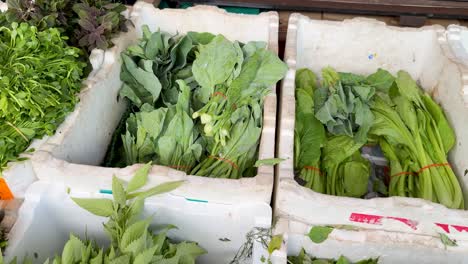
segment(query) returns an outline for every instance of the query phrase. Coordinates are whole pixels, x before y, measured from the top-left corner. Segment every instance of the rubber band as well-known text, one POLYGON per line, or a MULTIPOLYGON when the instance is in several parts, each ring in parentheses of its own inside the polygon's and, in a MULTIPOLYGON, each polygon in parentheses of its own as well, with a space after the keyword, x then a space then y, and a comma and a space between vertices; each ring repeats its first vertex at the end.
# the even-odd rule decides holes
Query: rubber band
POLYGON ((217 95, 219 95, 223 97, 225 99, 227 99, 227 97, 224 93, 217 91, 212 94, 213 97, 217 95))
POLYGON ((168 165, 170 166, 166 166, 174 169, 191 169, 191 166, 177 165, 168 165))
POLYGON ((230 160, 224 158, 213 156, 209 156, 209 158, 211 158, 225 162, 231 165, 234 169, 238 170, 238 166, 233 162, 230 160))
POLYGON ((323 177, 323 174, 319 168, 312 166, 304 166, 303 168, 307 170, 317 171, 321 177, 322 175, 323 177))
POLYGON ((397 176, 406 175, 413 175, 415 176, 423 172, 424 170, 435 167, 441 167, 446 166, 450 167, 452 166, 448 163, 440 163, 438 164, 431 164, 423 167, 419 170, 416 172, 402 172, 395 174, 391 176, 392 178, 397 176))

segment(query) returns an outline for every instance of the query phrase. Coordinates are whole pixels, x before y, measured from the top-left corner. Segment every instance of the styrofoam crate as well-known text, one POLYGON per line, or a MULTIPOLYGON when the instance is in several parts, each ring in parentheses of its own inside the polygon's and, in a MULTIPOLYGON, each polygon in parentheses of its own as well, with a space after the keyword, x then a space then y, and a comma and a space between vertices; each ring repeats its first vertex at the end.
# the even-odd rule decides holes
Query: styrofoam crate
MULTIPOLYGON (((121 64, 119 53, 132 43, 136 43, 140 35, 141 26, 147 24, 152 31, 160 30, 175 34, 190 31, 208 32, 222 34, 229 39, 244 42, 255 40, 266 42, 269 49, 277 53, 278 17, 277 12, 268 12, 257 15, 248 15, 232 14, 213 6, 198 6, 187 9, 166 9, 160 10, 147 3, 137 2, 134 6, 130 16, 135 28, 124 34, 111 50, 106 51, 102 68, 89 82, 92 88, 82 92, 80 102, 73 113, 60 128, 59 135, 48 139, 31 159, 34 171, 40 181, 60 183, 77 191, 96 193, 102 190, 111 188, 112 174, 127 181, 141 165, 135 165, 124 168, 108 168, 99 166, 103 160, 113 133, 122 115, 126 101, 116 99, 122 84, 119 77, 121 64)), ((199 222, 211 219, 209 224, 203 227, 215 230, 227 229, 222 232, 211 232, 197 238, 199 243, 210 252, 216 252, 204 258, 204 263, 220 263, 215 260, 220 248, 215 243, 221 238, 229 238, 232 242, 223 244, 223 254, 226 258, 233 257, 240 245, 239 241, 254 227, 254 219, 271 219, 272 212, 270 207, 274 178, 273 166, 263 166, 259 168, 255 177, 236 180, 193 176, 167 167, 154 165, 149 175, 149 187, 172 180, 185 180, 185 184, 170 193, 163 202, 174 205, 161 212, 161 218, 180 227, 173 234, 182 239, 194 238, 199 230, 190 225, 190 221, 199 222), (237 220, 228 225, 218 219, 218 210, 229 211, 232 218, 237 220), (239 207, 248 208, 264 208, 261 210, 247 210, 248 214, 234 209, 239 207), (207 210, 202 214, 197 212, 199 205, 207 210), (184 211, 180 211, 175 205, 183 206, 184 211)), ((266 97, 264 107, 264 120, 259 149, 259 159, 274 158, 276 115, 276 94, 273 88, 271 93, 266 97)))
POLYGON ((307 235, 312 225, 285 218, 279 218, 275 226, 274 234, 283 234, 283 242, 280 249, 274 251, 270 257, 272 264, 287 264, 287 256, 297 256, 302 249, 312 256, 320 258, 332 258, 336 259, 342 255, 353 262, 370 258, 379 258, 379 264, 384 263, 397 263, 440 264, 450 263, 457 264, 468 263, 466 248, 468 245, 468 241, 458 241, 458 247, 445 247, 439 238, 423 235, 402 233, 382 230, 366 229, 357 231, 338 229, 334 229, 325 241, 319 244, 313 243, 307 235))
MULTIPOLYGON (((82 238, 95 239, 100 246, 107 246, 109 242, 102 224, 106 222, 106 218, 93 215, 72 202, 71 197, 90 198, 107 198, 112 199, 112 195, 70 190, 62 183, 54 183, 42 181, 37 181, 31 185, 26 194, 24 202, 19 211, 16 222, 9 236, 9 245, 6 252, 7 261, 16 256, 21 260, 25 256, 34 257, 34 263, 43 263, 45 259, 50 258, 61 253, 70 233, 82 238)), ((240 229, 247 228, 252 225, 264 226, 267 221, 250 217, 255 214, 269 215, 270 207, 266 204, 258 204, 254 206, 243 204, 234 205, 229 207, 219 205, 215 207, 202 203, 187 204, 182 197, 175 197, 169 193, 158 196, 147 198, 144 207, 143 218, 152 217, 151 228, 156 231, 158 227, 168 224, 174 224, 179 228, 169 232, 169 236, 176 241, 184 240, 197 241, 204 237, 218 237, 207 241, 202 245, 205 249, 210 248, 212 252, 199 258, 199 263, 228 263, 232 258, 231 252, 233 245, 244 244, 245 238, 240 234, 233 236, 231 227, 235 226, 240 229), (241 219, 243 218, 249 219, 250 223, 241 219), (172 221, 177 217, 177 222, 172 221)), ((269 228, 271 216, 267 223, 269 228)))
MULTIPOLYGON (((290 69, 282 83, 280 106, 279 139, 278 152, 280 157, 288 159, 277 166, 279 182, 276 192, 275 207, 275 216, 283 217, 289 221, 304 223, 309 226, 318 225, 353 225, 376 237, 380 248, 385 249, 388 243, 409 240, 416 244, 418 240, 412 240, 416 236, 423 236, 426 240, 439 239, 439 233, 445 233, 451 238, 457 240, 468 256, 468 212, 463 210, 451 210, 441 205, 420 199, 399 197, 364 199, 332 196, 318 193, 301 186, 294 180, 293 161, 295 110, 294 81, 296 69, 307 67, 318 74, 323 67, 330 66, 340 71, 362 74, 371 74, 379 68, 383 68, 395 74, 399 69, 408 71, 435 99, 445 110, 448 118, 457 136, 456 145, 449 155, 449 160, 461 183, 465 198, 468 202, 468 177, 464 177, 464 172, 468 167, 468 117, 467 100, 463 97, 468 89, 468 69, 459 61, 460 57, 455 52, 452 31, 456 27, 463 31, 467 28, 451 26, 452 30, 446 31, 440 26, 423 27, 418 29, 391 27, 375 20, 359 18, 338 22, 313 20, 298 14, 294 14, 290 16, 286 47, 285 59, 290 69)), ((436 249, 433 243, 428 243, 425 250, 436 249)), ((392 252, 380 251, 384 255, 392 252)))
MULTIPOLYGON (((23 198, 26 191, 30 184, 37 180, 37 177, 32 165, 31 158, 43 148, 46 141, 54 141, 57 137, 61 137, 62 132, 66 127, 66 123, 73 119, 77 111, 76 109, 67 116, 65 120, 57 129, 53 136, 49 136, 45 135, 42 139, 33 139, 28 149, 38 150, 33 152, 27 152, 20 154, 20 156, 28 159, 16 162, 9 162, 6 169, 1 172, 0 176, 4 178, 10 190, 15 198, 23 198)), ((98 49, 93 49, 90 55, 89 59, 92 66, 92 70, 82 84, 83 87, 78 95, 77 95, 81 101, 89 89, 94 89, 94 78, 101 70, 104 65, 110 62, 105 58, 113 56, 114 50, 110 50, 106 51, 98 49)), ((4 11, 7 10, 7 5, 0 1, 0 11, 4 11)), ((123 13, 128 18, 128 9, 123 13)), ((80 108, 80 103, 79 101, 75 108, 80 108)), ((119 41, 120 37, 116 37, 115 41, 119 41)))

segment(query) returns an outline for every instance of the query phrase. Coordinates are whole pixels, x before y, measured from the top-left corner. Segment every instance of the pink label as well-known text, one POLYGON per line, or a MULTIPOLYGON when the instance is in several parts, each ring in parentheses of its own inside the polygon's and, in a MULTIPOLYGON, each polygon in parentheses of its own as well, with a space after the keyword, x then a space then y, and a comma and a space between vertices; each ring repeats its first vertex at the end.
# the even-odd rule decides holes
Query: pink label
POLYGON ((443 229, 446 233, 450 233, 450 231, 449 227, 453 227, 456 231, 461 232, 468 232, 468 226, 452 225, 439 223, 435 223, 435 225, 436 225, 443 229))
POLYGON ((414 230, 418 229, 417 228, 418 222, 416 221, 404 218, 396 217, 387 217, 383 216, 366 214, 356 213, 351 213, 350 217, 349 218, 350 221, 364 223, 378 225, 382 225, 382 219, 390 219, 398 221, 408 226, 414 230))

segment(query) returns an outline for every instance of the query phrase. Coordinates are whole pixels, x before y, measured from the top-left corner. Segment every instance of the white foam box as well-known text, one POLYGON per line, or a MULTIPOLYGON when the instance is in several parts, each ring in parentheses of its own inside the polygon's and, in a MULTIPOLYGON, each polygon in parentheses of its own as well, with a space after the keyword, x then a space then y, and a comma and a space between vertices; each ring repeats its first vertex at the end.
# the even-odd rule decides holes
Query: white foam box
POLYGON ((349 253, 353 260, 371 256, 381 256, 382 263, 446 263, 444 257, 459 253, 464 255, 465 259, 453 257, 449 263, 468 263, 468 212, 463 210, 451 210, 441 205, 420 199, 399 197, 364 199, 338 197, 317 193, 298 184, 294 179, 293 157, 295 114, 295 74, 297 69, 306 67, 319 74, 323 67, 330 66, 340 71, 366 75, 374 72, 379 68, 384 68, 394 74, 399 70, 406 70, 443 107, 457 137, 456 145, 449 155, 449 160, 463 188, 465 200, 468 201, 468 177, 464 177, 464 172, 468 167, 468 126, 468 62, 463 61, 463 48, 459 41, 467 28, 452 26, 446 31, 441 25, 419 28, 402 28, 387 26, 381 21, 359 18, 340 22, 309 19, 299 14, 293 14, 290 18, 286 44, 285 57, 289 70, 282 84, 280 103, 278 152, 280 157, 288 159, 277 166, 278 183, 274 208, 276 217, 283 218, 281 228, 289 239, 287 249, 283 253, 284 261, 287 253, 297 254, 302 246, 319 257, 337 257, 342 253, 349 253), (351 225, 362 231, 333 231, 331 240, 319 245, 312 243, 304 237, 314 225, 351 225), (445 249, 439 238, 440 232, 458 241, 459 246, 445 249))
MULTIPOLYGON (((4 178, 9 189, 15 198, 24 198, 24 195, 27 189, 37 178, 36 174, 33 168, 31 160, 34 155, 45 146, 45 142, 53 142, 62 137, 63 131, 67 129, 66 123, 72 122, 71 121, 79 110, 75 109, 74 112, 70 113, 62 124, 57 129, 54 135, 50 136, 45 135, 42 139, 34 139, 29 146, 27 150, 37 150, 32 152, 27 151, 19 155, 27 160, 22 161, 9 162, 6 169, 0 173, 0 176, 4 178)), ((96 74, 100 71, 102 66, 109 62, 104 59, 109 52, 111 54, 115 51, 105 51, 98 49, 94 49, 91 53, 89 58, 93 69, 88 76, 82 83, 82 91, 77 95, 80 101, 89 94, 89 90, 94 89, 94 83, 96 83, 96 74)), ((75 108, 80 108, 80 104, 79 102, 75 108)), ((2 7, 0 4, 0 11, 2 7)))
MULTIPOLYGON (((52 258, 57 254, 61 254, 64 245, 72 233, 83 239, 87 238, 96 240, 99 246, 106 248, 109 242, 108 237, 105 233, 103 225, 108 219, 96 216, 81 208, 72 201, 70 197, 91 198, 104 198, 113 199, 111 194, 90 193, 85 191, 75 190, 69 190, 62 184, 43 181, 37 181, 31 185, 26 193, 24 201, 18 212, 16 223, 10 232, 9 239, 9 245, 6 252, 6 261, 10 260, 15 256, 21 257, 28 256, 34 259, 34 263, 43 263, 48 258, 52 258)), ((240 229, 239 224, 249 226, 248 222, 241 220, 244 217, 254 221, 250 216, 260 211, 264 210, 263 206, 240 205, 235 207, 228 207, 221 205, 216 205, 209 207, 202 203, 192 205, 182 202, 177 202, 169 194, 146 198, 142 218, 152 217, 151 227, 155 232, 165 224, 172 223, 171 219, 178 218, 179 230, 170 232, 170 238, 176 241, 185 240, 185 236, 177 234, 189 233, 198 238, 217 236, 224 238, 229 237, 230 228, 235 226, 240 229), (212 217, 212 210, 216 211, 216 218, 212 217), (184 217, 180 218, 181 213, 184 217)), ((216 247, 220 250, 210 252, 211 263, 228 263, 230 259, 225 258, 231 255, 230 249, 217 246, 217 244, 230 243, 214 240, 204 246, 212 248, 216 247)), ((199 263, 208 263, 207 258, 203 256, 199 263)))
MULTIPOLYGON (((147 3, 137 2, 129 16, 136 28, 123 35, 113 48, 105 53, 103 65, 98 73, 88 81, 90 88, 81 93, 80 102, 73 113, 60 128, 58 136, 48 139, 31 159, 34 171, 39 181, 59 184, 77 192, 85 192, 92 195, 111 188, 112 174, 127 181, 141 165, 135 165, 124 168, 108 168, 99 166, 104 159, 109 142, 125 108, 125 101, 116 99, 122 84, 119 77, 121 65, 120 52, 124 50, 132 43, 136 43, 141 33, 141 25, 148 25, 152 31, 160 30, 174 34, 182 34, 190 31, 207 32, 222 34, 229 39, 243 42, 254 41, 265 41, 269 49, 277 53, 278 47, 278 16, 276 12, 268 12, 257 15, 232 14, 212 6, 198 6, 187 9, 166 9, 160 10, 147 3)), ((151 170, 149 176, 148 188, 167 181, 184 180, 185 184, 163 197, 155 198, 154 211, 158 213, 161 224, 174 224, 180 228, 170 233, 173 238, 196 241, 210 253, 202 258, 202 263, 228 263, 245 240, 246 233, 256 226, 271 223, 272 213, 270 203, 273 189, 274 175, 273 166, 263 166, 259 168, 255 177, 236 180, 193 176, 167 167, 154 165, 151 170), (221 242, 220 239, 229 241, 221 242)), ((264 122, 259 149, 259 159, 274 158, 276 115, 276 96, 274 86, 272 92, 266 97, 263 116, 264 122)))

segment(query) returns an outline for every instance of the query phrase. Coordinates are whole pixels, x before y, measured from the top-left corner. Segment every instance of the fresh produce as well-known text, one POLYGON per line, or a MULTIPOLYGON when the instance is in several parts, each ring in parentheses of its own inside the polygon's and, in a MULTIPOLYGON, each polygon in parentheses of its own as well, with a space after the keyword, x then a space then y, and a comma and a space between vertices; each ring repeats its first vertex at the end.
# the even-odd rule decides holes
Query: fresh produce
POLYGON ((381 69, 367 77, 350 73, 339 73, 329 67, 322 70, 323 81, 320 88, 316 88, 317 81, 312 72, 306 69, 298 70, 296 74, 295 168, 300 178, 306 182, 306 186, 318 192, 341 196, 362 197, 367 193, 370 172, 370 163, 360 156, 360 149, 365 144, 379 144, 390 164, 390 175, 389 194, 397 196, 417 197, 440 203, 450 208, 464 208, 464 203, 460 185, 447 160, 448 153, 455 143, 455 135, 439 105, 426 93, 422 91, 408 73, 399 70, 396 78, 388 72, 381 69), (328 134, 324 137, 323 126, 327 127, 328 134))
POLYGON ((390 195, 417 197, 440 203, 450 208, 464 208, 464 200, 460 185, 447 160, 447 154, 455 143, 455 135, 439 105, 433 101, 430 95, 423 92, 409 74, 403 71, 399 71, 393 85, 389 92, 389 98, 385 99, 380 97, 376 98, 372 110, 375 116, 375 121, 370 133, 380 138, 381 145, 385 155, 389 159, 392 176, 389 189, 390 195))
POLYGON ((335 72, 332 68, 323 68, 322 74, 323 79, 321 87, 317 88, 317 81, 315 76, 309 69, 301 69, 296 72, 296 99, 295 152, 295 169, 301 179, 305 181, 305 186, 318 192, 341 196, 360 197, 366 195, 370 172, 370 165, 368 161, 360 157, 359 150, 366 142, 368 129, 372 123, 373 117, 370 112, 369 101, 373 94, 365 91, 369 85, 363 84, 360 76, 335 72), (328 128, 328 135, 326 135, 324 125, 328 128))
POLYGON ((68 113, 72 111, 77 101, 76 94, 80 90, 83 71, 86 64, 79 61, 79 57, 82 53, 79 49, 68 46, 66 39, 56 28, 47 29, 42 31, 25 23, 19 24, 15 22, 8 26, 0 27, 0 171, 4 169, 9 161, 22 160, 17 156, 26 150, 33 139, 42 137, 46 135, 52 135, 68 113))
POLYGON ((301 178, 306 181, 306 186, 316 191, 341 196, 361 197, 366 194, 370 172, 370 163, 362 158, 359 151, 364 144, 379 144, 385 156, 390 161, 390 174, 389 195, 396 196, 417 197, 440 203, 450 208, 464 208, 464 201, 460 185, 447 160, 448 153, 455 143, 455 135, 439 105, 426 93, 420 88, 407 72, 399 71, 396 77, 382 69, 366 77, 349 73, 338 73, 329 67, 322 70, 322 88, 315 88, 315 76, 307 69, 299 70, 296 75, 296 95, 295 168, 301 178), (323 139, 323 128, 312 121, 311 112, 327 129, 326 139, 323 139), (313 95, 314 101, 309 100, 313 95))
MULTIPOLYGON (((301 250, 298 256, 289 256, 288 259, 288 264, 349 264, 353 263, 349 261, 346 257, 342 256, 337 260, 316 258, 311 256, 306 253, 304 249, 301 249, 301 250)), ((378 258, 371 258, 363 260, 356 262, 354 262, 354 264, 377 264, 378 262, 378 258)))
POLYGON ((219 47, 210 45, 217 40, 218 36, 209 44, 205 46, 193 66, 194 76, 198 83, 205 83, 213 79, 206 76, 231 76, 226 80, 214 81, 208 85, 216 84, 216 88, 207 104, 193 115, 194 119, 200 117, 204 130, 204 138, 206 139, 209 156, 195 167, 191 173, 196 175, 229 178, 241 178, 247 169, 247 175, 253 175, 252 166, 254 165, 263 122, 262 117, 263 99, 270 91, 270 87, 283 77, 287 69, 284 63, 273 53, 265 49, 265 44, 257 42, 250 42, 242 46, 242 49, 237 48, 236 41, 233 46, 231 52, 219 51, 219 47), (230 54, 232 60, 238 63, 219 68, 214 65, 219 58, 217 54, 230 54), (201 77, 195 74, 196 71, 206 71, 201 77), (201 65, 208 65, 203 70, 199 69, 201 65))
POLYGON ((8 23, 16 22, 20 23, 25 22, 37 27, 41 31, 53 27, 59 29, 62 34, 69 36, 69 44, 83 49, 88 52, 95 48, 105 49, 112 46, 111 38, 122 31, 126 31, 126 18, 120 13, 126 10, 126 7, 122 4, 107 0, 38 0, 34 1, 26 0, 7 0, 8 8, 4 18, 0 20, 0 26, 2 20, 8 23))
MULTIPOLYGON (((113 200, 101 198, 73 198, 76 204, 95 215, 109 218, 103 226, 110 241, 109 246, 103 247, 90 239, 82 240, 72 233, 64 246, 61 256, 57 256, 51 261, 47 260, 45 263, 124 263, 172 263, 176 264, 189 263, 195 263, 196 258, 207 252, 194 242, 183 241, 179 243, 172 243, 167 237, 167 232, 175 226, 169 225, 156 234, 149 228, 152 219, 140 219, 144 208, 144 202, 147 197, 171 191, 181 185, 182 181, 167 182, 144 191, 138 191, 146 184, 150 164, 147 164, 138 170, 125 189, 122 181, 114 176, 112 186, 113 200)), ((23 263, 32 263, 26 259, 23 263)), ((15 259, 10 263, 16 263, 15 259)), ((4 263, 1 258, 0 263, 4 263)))
MULTIPOLYGON (((126 165, 149 161, 181 170, 194 175, 229 178, 239 178, 245 176, 253 176, 255 172, 254 166, 262 127, 263 100, 275 83, 283 77, 286 71, 286 66, 275 54, 267 50, 264 42, 251 42, 244 44, 227 40, 224 36, 207 33, 190 32, 183 36, 171 36, 163 32, 152 32, 144 25, 142 38, 137 45, 129 47, 122 55, 123 64, 120 78, 124 83, 119 95, 129 99, 130 103, 129 109, 131 113, 126 122, 126 130, 122 137, 124 157, 124 162, 112 153, 104 164, 117 165, 126 165)), ((119 149, 115 140, 110 149, 119 149)))
POLYGON ((294 147, 295 151, 294 155, 295 169, 300 172, 299 177, 306 182, 305 186, 317 192, 325 193, 326 189, 325 175, 321 171, 321 149, 326 140, 325 128, 317 119, 314 114, 314 93, 317 88, 317 82, 315 74, 311 71, 307 69, 301 69, 296 72, 296 92, 296 121, 294 133, 295 142, 294 147))

